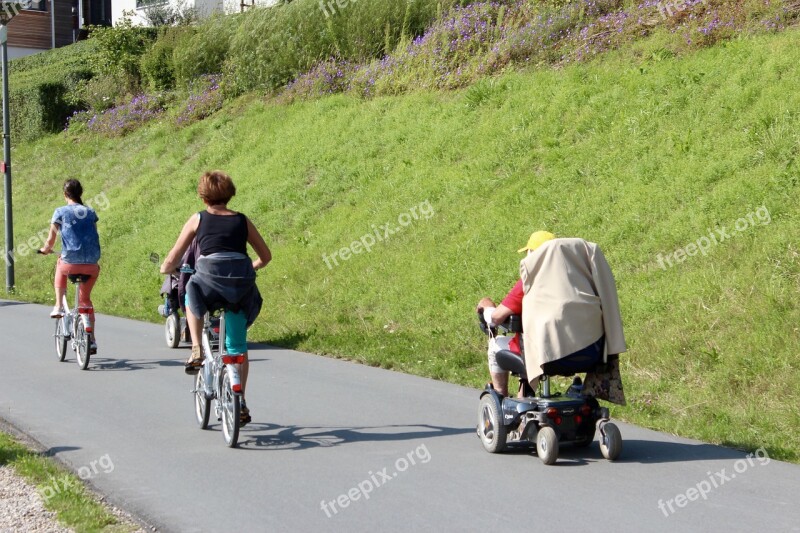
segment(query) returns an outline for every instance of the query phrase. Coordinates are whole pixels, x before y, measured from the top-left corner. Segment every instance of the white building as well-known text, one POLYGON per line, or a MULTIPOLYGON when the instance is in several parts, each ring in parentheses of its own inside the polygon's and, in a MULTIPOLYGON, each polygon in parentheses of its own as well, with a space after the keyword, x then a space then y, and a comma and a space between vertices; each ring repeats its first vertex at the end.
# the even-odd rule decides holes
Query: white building
POLYGON ((181 11, 194 10, 201 19, 215 13, 229 14, 242 12, 254 6, 267 6, 274 5, 277 0, 112 0, 112 17, 114 26, 123 18, 123 12, 134 12, 132 20, 135 25, 148 25, 147 10, 168 9, 181 11))

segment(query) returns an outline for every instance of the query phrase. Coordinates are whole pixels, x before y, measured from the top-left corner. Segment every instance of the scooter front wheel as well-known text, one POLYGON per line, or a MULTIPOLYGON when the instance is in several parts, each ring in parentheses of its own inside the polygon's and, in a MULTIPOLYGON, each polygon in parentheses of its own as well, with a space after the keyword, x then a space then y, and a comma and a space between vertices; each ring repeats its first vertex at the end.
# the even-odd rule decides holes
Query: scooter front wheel
POLYGON ((502 419, 502 410, 496 398, 491 394, 486 394, 481 399, 479 409, 478 424, 477 431, 483 445, 486 450, 490 453, 498 453, 503 451, 506 447, 507 435, 507 431, 502 419))
POLYGON ((622 440, 621 433, 615 424, 609 422, 604 425, 601 431, 600 447, 602 455, 609 461, 613 461, 617 459, 622 449, 622 440))

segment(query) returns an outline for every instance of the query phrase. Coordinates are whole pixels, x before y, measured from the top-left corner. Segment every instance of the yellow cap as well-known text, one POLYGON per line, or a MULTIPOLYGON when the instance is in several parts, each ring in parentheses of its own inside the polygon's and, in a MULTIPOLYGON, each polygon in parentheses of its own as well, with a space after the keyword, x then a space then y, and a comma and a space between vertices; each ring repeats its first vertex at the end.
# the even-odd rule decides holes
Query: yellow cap
POLYGON ((536 249, 545 242, 556 238, 554 234, 546 231, 535 231, 530 237, 525 247, 518 250, 519 253, 529 250, 534 250, 536 249))

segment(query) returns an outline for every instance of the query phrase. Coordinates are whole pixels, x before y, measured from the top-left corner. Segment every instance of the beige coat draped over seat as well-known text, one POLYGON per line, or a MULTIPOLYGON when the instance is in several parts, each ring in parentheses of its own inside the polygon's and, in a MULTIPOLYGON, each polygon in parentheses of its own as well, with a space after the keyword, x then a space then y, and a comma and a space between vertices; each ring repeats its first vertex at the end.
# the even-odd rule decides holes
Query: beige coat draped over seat
POLYGON ((524 292, 522 317, 525 361, 529 380, 535 389, 545 363, 558 360, 589 346, 605 334, 606 354, 619 354, 626 350, 615 280, 608 264, 598 245, 579 238, 561 238, 547 241, 521 261, 520 269, 524 292))

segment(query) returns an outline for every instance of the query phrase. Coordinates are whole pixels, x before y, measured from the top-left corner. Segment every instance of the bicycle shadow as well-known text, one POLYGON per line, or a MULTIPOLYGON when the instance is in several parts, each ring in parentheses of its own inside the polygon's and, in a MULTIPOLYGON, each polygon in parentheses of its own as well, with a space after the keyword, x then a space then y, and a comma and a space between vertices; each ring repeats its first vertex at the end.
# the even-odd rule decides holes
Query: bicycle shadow
MULTIPOLYGON (((146 360, 126 359, 98 358, 93 356, 90 360, 90 364, 88 370, 101 371, 121 371, 152 370, 161 367, 184 367, 184 359, 156 359, 146 360)), ((269 361, 269 359, 250 359, 250 362, 269 361)))
POLYGON ((282 426, 266 423, 251 423, 240 430, 239 448, 246 450, 287 450, 298 451, 322 447, 330 447, 359 442, 381 442, 415 440, 474 433, 476 428, 458 428, 435 426, 426 424, 412 425, 392 425, 372 427, 316 427, 282 426), (391 431, 399 428, 407 430, 401 432, 391 431))

